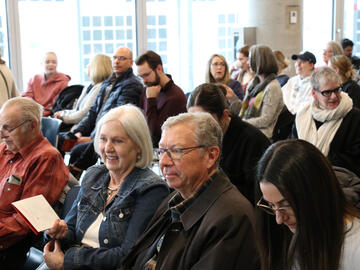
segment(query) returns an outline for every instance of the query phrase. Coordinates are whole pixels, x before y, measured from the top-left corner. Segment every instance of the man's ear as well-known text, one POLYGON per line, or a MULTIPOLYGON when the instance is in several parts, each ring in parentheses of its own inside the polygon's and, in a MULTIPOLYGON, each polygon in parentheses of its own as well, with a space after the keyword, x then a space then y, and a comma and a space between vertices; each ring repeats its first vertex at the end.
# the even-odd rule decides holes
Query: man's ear
POLYGON ((157 72, 165 72, 163 70, 163 66, 159 64, 158 64, 156 68, 157 72))
POLYGON ((208 147, 208 164, 207 168, 209 169, 212 168, 217 161, 220 157, 220 150, 218 146, 212 146, 208 147))

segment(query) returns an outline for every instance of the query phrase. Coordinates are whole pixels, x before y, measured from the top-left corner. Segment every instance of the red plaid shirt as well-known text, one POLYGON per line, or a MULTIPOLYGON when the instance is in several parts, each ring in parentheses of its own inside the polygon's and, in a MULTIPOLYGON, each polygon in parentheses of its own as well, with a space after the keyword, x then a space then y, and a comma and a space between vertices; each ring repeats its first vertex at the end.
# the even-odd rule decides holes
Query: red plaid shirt
POLYGON ((64 163, 63 159, 59 152, 40 134, 29 144, 21 149, 15 154, 9 151, 4 143, 0 143, 0 250, 3 250, 23 239, 30 231, 24 220, 14 209, 11 205, 12 202, 37 195, 42 194, 47 199, 50 204, 54 204, 68 180, 69 176, 68 169, 64 163), (21 183, 10 183, 8 179, 12 174, 21 179, 21 183))

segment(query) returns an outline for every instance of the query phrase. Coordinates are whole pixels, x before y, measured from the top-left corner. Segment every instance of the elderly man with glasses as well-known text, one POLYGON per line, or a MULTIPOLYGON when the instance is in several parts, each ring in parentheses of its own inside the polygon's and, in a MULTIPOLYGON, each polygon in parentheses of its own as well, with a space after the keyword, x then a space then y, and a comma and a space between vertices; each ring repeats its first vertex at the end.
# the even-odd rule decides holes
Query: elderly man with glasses
POLYGON ((323 67, 314 72, 311 77, 312 95, 313 99, 310 103, 297 113, 292 134, 293 137, 305 140, 315 145, 329 160, 333 166, 337 166, 345 168, 360 176, 360 110, 353 108, 353 104, 352 100, 346 93, 341 91, 341 80, 337 73, 332 69, 328 67, 323 67))
POLYGON ((19 200, 41 194, 45 197, 50 204, 54 204, 58 198, 69 177, 69 173, 60 154, 49 142, 42 134, 40 129, 42 112, 41 106, 31 99, 23 97, 19 97, 8 100, 1 108, 0 115, 0 136, 2 140, 0 147, 0 261, 0 269, 22 269, 22 265, 26 258, 26 253, 35 239, 35 235, 31 232, 24 219, 12 208, 11 203, 19 200))
POLYGON ((167 119, 162 127, 162 135, 157 152, 159 156, 161 170, 169 186, 175 190, 160 206, 148 226, 146 231, 127 257, 121 269, 245 269, 259 269, 257 248, 255 242, 253 209, 250 203, 231 183, 226 175, 218 167, 222 141, 222 133, 221 128, 211 115, 203 112, 197 113, 185 113, 167 119))

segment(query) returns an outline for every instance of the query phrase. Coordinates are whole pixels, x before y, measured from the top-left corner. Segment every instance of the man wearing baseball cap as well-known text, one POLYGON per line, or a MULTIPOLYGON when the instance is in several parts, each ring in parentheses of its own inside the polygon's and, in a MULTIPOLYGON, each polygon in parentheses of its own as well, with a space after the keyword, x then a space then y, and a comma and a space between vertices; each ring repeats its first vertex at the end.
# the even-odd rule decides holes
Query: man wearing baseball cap
POLYGON ((311 100, 311 92, 310 77, 314 69, 314 66, 316 62, 316 57, 311 52, 305 51, 298 54, 293 54, 291 58, 295 61, 296 76, 290 78, 288 82, 282 87, 283 95, 283 99, 285 104, 290 112, 294 115, 307 103, 311 100))

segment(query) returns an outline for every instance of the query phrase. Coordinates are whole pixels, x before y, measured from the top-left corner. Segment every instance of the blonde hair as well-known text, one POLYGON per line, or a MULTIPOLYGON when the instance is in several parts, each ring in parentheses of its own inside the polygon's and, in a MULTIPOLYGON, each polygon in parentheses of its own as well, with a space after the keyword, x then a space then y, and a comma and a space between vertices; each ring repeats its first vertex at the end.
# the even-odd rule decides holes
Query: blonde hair
POLYGON ((273 52, 276 59, 276 61, 278 65, 279 68, 282 69, 282 70, 287 68, 289 64, 289 61, 287 60, 282 52, 278 50, 274 50, 273 52))
POLYGON ((344 53, 342 46, 337 42, 335 41, 329 41, 327 44, 327 46, 329 46, 333 54, 333 56, 338 55, 343 55, 344 53))
POLYGON ((94 84, 101 83, 111 75, 113 71, 111 58, 110 57, 103 54, 96 54, 92 59, 89 65, 89 74, 88 74, 91 80, 94 84))
POLYGON ((332 56, 330 59, 331 66, 335 67, 338 69, 338 73, 341 78, 342 82, 343 83, 347 82, 347 81, 352 79, 354 75, 354 71, 353 71, 351 62, 349 58, 347 56, 343 55, 335 55, 337 56, 332 56))

